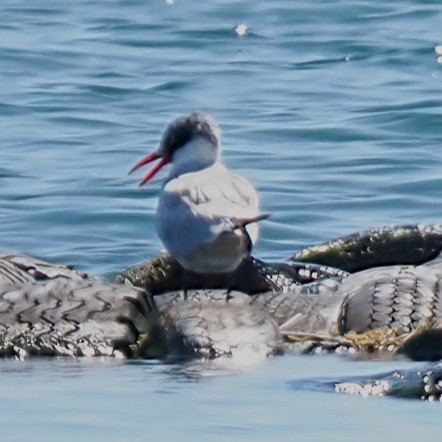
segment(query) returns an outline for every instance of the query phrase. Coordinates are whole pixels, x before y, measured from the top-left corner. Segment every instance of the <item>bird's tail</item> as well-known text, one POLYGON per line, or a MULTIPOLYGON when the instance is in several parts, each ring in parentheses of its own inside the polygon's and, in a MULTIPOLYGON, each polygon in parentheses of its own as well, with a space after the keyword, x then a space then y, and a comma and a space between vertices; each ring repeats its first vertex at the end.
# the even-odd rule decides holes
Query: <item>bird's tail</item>
POLYGON ((246 218, 236 218, 232 220, 234 224, 234 230, 239 229, 246 239, 247 243, 246 242, 248 254, 250 255, 253 245, 252 241, 246 227, 249 224, 261 221, 270 217, 270 214, 261 214, 254 217, 246 218))
POLYGON ((243 228, 249 224, 261 221, 269 218, 271 214, 261 214, 254 217, 246 218, 235 218, 232 220, 234 225, 234 229, 239 229, 243 228))

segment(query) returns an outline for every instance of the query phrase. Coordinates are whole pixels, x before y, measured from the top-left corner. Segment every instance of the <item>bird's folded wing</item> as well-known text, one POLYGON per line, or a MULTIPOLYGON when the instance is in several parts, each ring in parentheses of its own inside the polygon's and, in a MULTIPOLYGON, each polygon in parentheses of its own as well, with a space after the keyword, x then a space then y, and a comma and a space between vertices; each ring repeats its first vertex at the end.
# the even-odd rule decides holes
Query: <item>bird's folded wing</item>
POLYGON ((174 193, 184 201, 192 211, 204 217, 214 218, 215 217, 228 217, 245 218, 254 217, 259 214, 259 198, 257 193, 253 186, 244 178, 240 176, 229 172, 224 168, 220 170, 211 168, 203 173, 190 173, 177 178, 169 182, 163 190, 163 193, 174 193))
POLYGON ((211 241, 222 232, 235 230, 235 219, 247 219, 259 216, 259 200, 255 190, 248 181, 234 174, 214 174, 187 174, 170 181, 162 190, 157 213, 156 226, 159 235, 167 249, 175 256, 183 256, 197 246, 211 241))

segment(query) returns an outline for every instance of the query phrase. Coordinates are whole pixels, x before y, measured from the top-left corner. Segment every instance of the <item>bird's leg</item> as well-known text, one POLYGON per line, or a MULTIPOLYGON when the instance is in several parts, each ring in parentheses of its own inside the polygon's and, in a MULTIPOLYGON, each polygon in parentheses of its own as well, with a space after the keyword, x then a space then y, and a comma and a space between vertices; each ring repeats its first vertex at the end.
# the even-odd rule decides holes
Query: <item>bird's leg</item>
POLYGON ((184 301, 187 301, 188 297, 188 273, 184 270, 183 278, 183 282, 182 286, 183 290, 183 297, 184 301))
POLYGON ((225 281, 227 281, 226 298, 226 302, 230 302, 229 301, 235 297, 231 293, 235 291, 243 291, 242 289, 244 282, 244 275, 241 269, 244 264, 244 259, 239 266, 232 272, 226 275, 225 281))
POLYGON ((188 271, 185 269, 180 265, 180 271, 181 269, 180 278, 181 283, 180 286, 181 290, 182 288, 183 293, 183 297, 184 301, 187 301, 188 297, 188 293, 189 281, 188 271))
POLYGON ((232 290, 231 288, 230 288, 229 287, 226 291, 225 302, 227 303, 234 297, 230 294, 232 290))

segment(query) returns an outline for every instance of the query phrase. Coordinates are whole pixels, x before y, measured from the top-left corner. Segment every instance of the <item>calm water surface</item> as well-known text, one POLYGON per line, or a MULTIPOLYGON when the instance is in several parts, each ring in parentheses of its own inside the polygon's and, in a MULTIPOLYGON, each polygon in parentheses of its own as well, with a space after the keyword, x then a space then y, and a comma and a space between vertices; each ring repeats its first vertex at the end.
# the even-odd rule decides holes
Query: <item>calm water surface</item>
MULTIPOLYGON (((129 265, 157 254, 162 248, 151 227, 160 180, 140 191, 127 170, 142 156, 156 147, 165 125, 176 116, 199 108, 213 113, 224 129, 224 152, 227 164, 249 178, 261 191, 263 211, 272 213, 272 219, 262 224, 262 236, 255 253, 262 258, 283 260, 299 248, 358 230, 385 224, 442 221, 442 60, 438 60, 435 47, 442 42, 442 7, 439 1, 254 1, 215 0, 206 2, 176 0, 173 4, 135 0, 90 3, 82 0, 74 2, 4 0, 0 5, 0 219, 2 248, 18 250, 56 262, 71 263, 91 273, 109 276, 129 265), (242 37, 235 35, 234 27, 245 22, 250 32, 242 37)), ((334 357, 286 357, 267 361, 254 369, 210 368, 143 362, 37 360, 23 363, 0 361, 0 424, 9 440, 140 440, 153 439, 312 440, 372 440, 374 435, 407 441, 417 430, 422 438, 439 430, 440 406, 397 400, 371 400, 303 390, 297 380, 379 372, 413 364, 378 362, 352 362, 334 357)))

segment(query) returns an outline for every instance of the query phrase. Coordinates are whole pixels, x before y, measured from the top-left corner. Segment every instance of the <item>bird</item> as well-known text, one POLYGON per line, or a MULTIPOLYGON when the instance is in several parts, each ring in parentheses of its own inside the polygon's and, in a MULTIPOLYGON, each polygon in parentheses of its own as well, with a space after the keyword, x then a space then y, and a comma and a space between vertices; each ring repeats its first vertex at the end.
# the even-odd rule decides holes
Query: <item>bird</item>
POLYGON ((156 160, 161 160, 140 182, 140 187, 148 182, 167 164, 171 163, 171 169, 160 190, 158 206, 155 217, 155 225, 157 233, 168 253, 185 269, 197 273, 229 273, 235 271, 244 259, 250 255, 253 246, 257 241, 259 230, 257 223, 270 215, 260 213, 258 194, 253 185, 245 178, 228 170, 222 161, 221 128, 213 117, 203 112, 193 112, 188 115, 178 117, 169 123, 163 135, 158 149, 138 162, 129 173, 133 172, 156 160))

